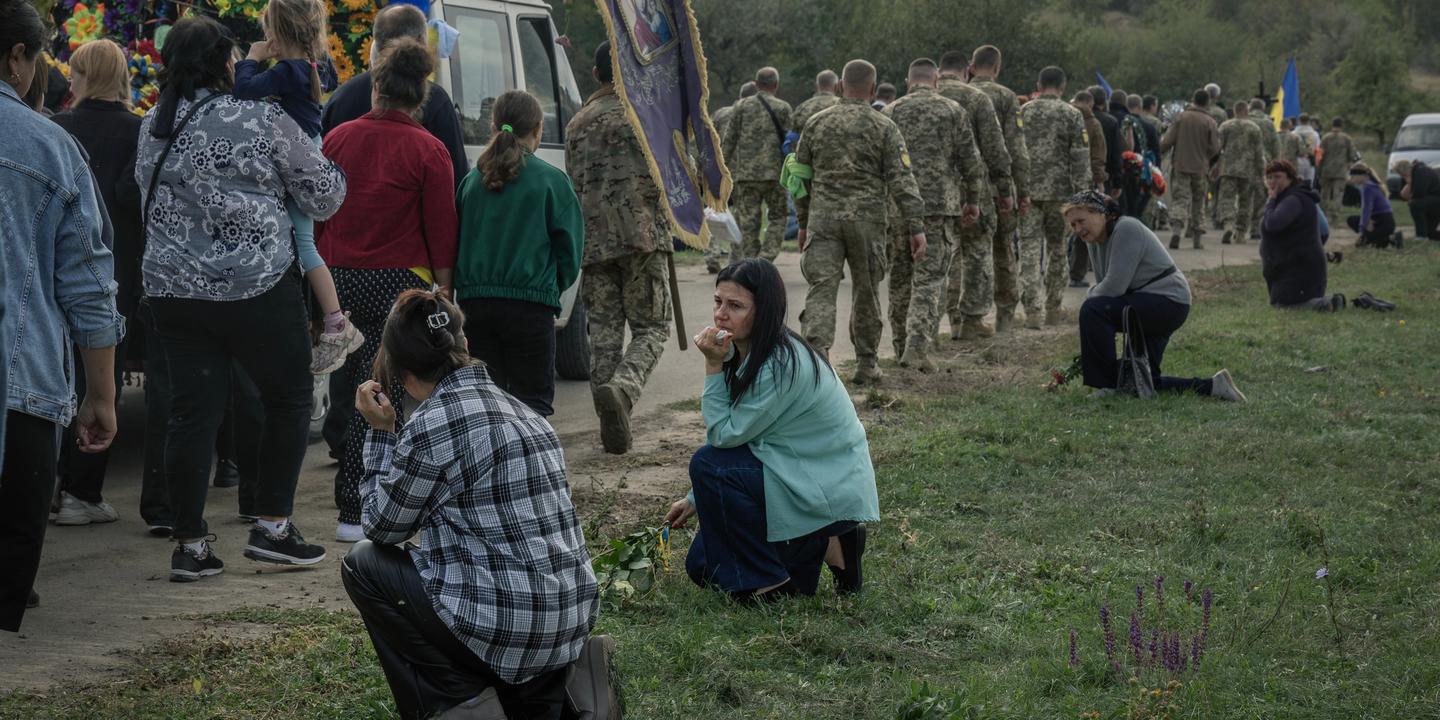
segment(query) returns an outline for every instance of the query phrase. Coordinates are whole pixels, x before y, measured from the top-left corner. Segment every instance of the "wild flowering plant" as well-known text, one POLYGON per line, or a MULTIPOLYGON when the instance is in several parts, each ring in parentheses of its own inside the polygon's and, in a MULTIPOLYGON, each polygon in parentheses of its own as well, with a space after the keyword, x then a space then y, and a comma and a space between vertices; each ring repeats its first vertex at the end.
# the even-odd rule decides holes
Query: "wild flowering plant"
MULTIPOLYGON (((1210 639, 1214 594, 1209 588, 1196 593, 1196 584, 1188 580, 1183 583, 1183 603, 1165 603, 1165 576, 1156 576, 1150 603, 1146 601, 1146 585, 1135 586, 1135 605, 1128 618, 1128 626, 1123 645, 1117 635, 1115 617, 1109 602, 1103 604, 1099 611, 1101 638, 1107 669, 1122 678, 1142 678, 1149 676, 1157 680, 1174 679, 1199 671, 1210 639)), ((1070 629, 1068 665, 1078 667, 1082 660, 1076 630, 1070 629)))

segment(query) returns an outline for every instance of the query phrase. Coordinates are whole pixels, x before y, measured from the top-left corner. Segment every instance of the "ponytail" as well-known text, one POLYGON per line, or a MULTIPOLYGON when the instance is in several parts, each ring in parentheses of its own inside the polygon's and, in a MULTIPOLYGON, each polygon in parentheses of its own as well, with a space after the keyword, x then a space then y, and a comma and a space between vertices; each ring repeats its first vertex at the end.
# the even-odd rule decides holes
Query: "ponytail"
POLYGON ((519 90, 510 90, 497 97, 492 110, 494 133, 477 161, 477 168, 484 179, 485 187, 492 192, 500 192, 508 184, 516 179, 523 168, 529 151, 522 139, 531 137, 540 127, 544 116, 538 100, 527 92, 519 90))

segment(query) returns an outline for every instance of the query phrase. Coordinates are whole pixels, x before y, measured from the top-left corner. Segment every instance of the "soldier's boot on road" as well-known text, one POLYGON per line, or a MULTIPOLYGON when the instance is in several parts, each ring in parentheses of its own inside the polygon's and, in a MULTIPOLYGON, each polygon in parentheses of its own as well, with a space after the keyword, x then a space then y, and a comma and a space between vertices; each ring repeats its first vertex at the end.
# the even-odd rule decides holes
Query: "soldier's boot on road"
POLYGON ((1024 326, 1027 329, 1037 330, 1043 328, 1044 318, 1044 312, 1040 310, 1032 312, 1027 310, 1024 326))
POLYGON ((895 353, 895 357, 903 367, 908 367, 905 363, 904 358, 911 343, 916 341, 913 339, 906 341, 897 337, 891 341, 895 353))
POLYGON ((1007 335, 1012 332, 1014 319, 1014 308, 997 308, 997 313, 994 328, 994 334, 999 335, 1007 335))
POLYGON ((1173 233, 1171 237, 1169 244, 1169 249, 1179 249, 1180 246, 1181 236, 1179 233, 1173 233))
POLYGON ((627 395, 615 385, 607 383, 596 388, 594 392, 594 403, 600 420, 602 445, 606 453, 617 454, 624 454, 631 448, 632 438, 630 424, 631 402, 627 395))
POLYGON ((961 329, 957 339, 961 341, 966 341, 991 338, 995 335, 996 330, 984 322, 982 317, 976 316, 966 316, 962 322, 961 329))
POLYGON ((1060 307, 1056 307, 1047 309, 1045 321, 1045 325, 1053 327, 1064 325, 1067 320, 1063 311, 1060 307))
POLYGON ((857 358, 857 370, 851 382, 856 385, 878 385, 881 381, 883 376, 878 366, 877 358, 871 356, 857 358))
POLYGON ((1197 234, 1192 237, 1193 243, 1193 249, 1199 250, 1204 248, 1202 240, 1202 236, 1199 234, 1197 234))
POLYGON ((1232 244, 1232 240, 1234 236, 1234 232, 1230 229, 1226 229, 1222 234, 1221 245, 1228 245, 1232 244))
POLYGON ((923 373, 935 373, 938 369, 937 364, 929 355, 926 341, 922 338, 911 337, 906 344, 906 351, 899 362, 903 367, 914 368, 923 373))

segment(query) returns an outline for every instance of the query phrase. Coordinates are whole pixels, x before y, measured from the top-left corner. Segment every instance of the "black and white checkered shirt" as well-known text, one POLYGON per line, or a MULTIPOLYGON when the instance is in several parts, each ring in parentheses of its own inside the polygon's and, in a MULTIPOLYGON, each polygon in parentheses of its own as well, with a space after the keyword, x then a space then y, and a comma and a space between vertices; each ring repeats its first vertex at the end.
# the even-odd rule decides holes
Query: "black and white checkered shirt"
POLYGON ((484 367, 464 367, 447 375, 395 434, 370 429, 366 437, 362 521, 366 536, 375 543, 397 544, 420 532, 420 547, 412 556, 438 615, 464 643, 506 683, 519 683, 574 662, 595 621, 598 607, 597 587, 580 525, 571 501, 563 453, 550 423, 495 386, 484 367))

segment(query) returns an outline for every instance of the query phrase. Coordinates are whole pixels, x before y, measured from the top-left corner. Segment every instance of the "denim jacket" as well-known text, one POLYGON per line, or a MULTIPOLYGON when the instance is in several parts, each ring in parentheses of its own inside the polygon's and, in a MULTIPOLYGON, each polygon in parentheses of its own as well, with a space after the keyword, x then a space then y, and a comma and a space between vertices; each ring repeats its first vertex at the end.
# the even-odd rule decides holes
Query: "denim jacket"
POLYGON ((0 84, 0 183, 0 291, 6 311, 0 323, 0 357, 3 361, 6 408, 68 426, 76 408, 71 346, 102 348, 116 346, 123 336, 123 319, 116 309, 110 222, 81 149, 66 131, 26 106, 7 83, 0 84))

